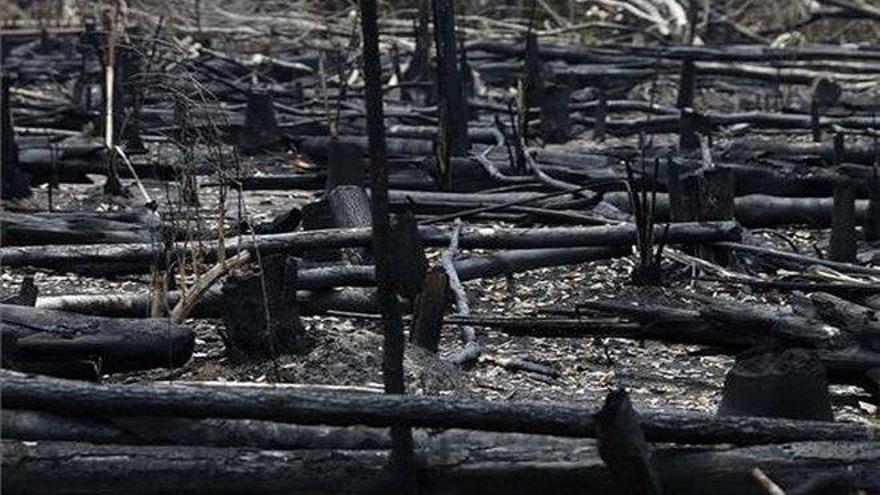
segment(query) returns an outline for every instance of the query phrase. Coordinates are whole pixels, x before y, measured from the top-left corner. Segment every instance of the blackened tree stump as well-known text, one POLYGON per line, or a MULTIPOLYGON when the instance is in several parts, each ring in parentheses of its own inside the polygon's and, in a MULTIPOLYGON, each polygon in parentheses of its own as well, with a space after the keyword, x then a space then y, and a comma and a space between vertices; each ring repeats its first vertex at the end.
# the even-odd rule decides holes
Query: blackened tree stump
POLYGON ((327 157, 327 177, 325 185, 326 192, 332 191, 336 186, 351 185, 363 187, 366 182, 366 168, 363 159, 363 149, 358 144, 333 139, 327 143, 326 151, 327 157))
POLYGON ((295 259, 278 256, 263 259, 262 271, 229 276, 223 286, 223 315, 224 327, 219 331, 229 353, 234 357, 273 358, 284 353, 295 352, 300 347, 303 328, 296 303, 296 277, 297 265, 295 259))
POLYGON ((848 181, 838 183, 834 190, 834 195, 829 258, 833 261, 851 263, 856 261, 857 247, 855 203, 855 187, 848 181))
POLYGON ((543 140, 547 143, 561 144, 567 142, 571 136, 571 124, 569 107, 569 103, 571 92, 567 86, 561 85, 549 85, 544 89, 545 97, 541 106, 541 131, 543 140))
POLYGON ((412 343, 434 353, 438 352, 444 318, 449 301, 450 289, 448 276, 441 266, 429 270, 425 278, 422 291, 417 299, 414 313, 411 337, 412 343))
POLYGON ((409 299, 415 299, 422 290, 422 286, 427 270, 427 262, 423 243, 418 231, 418 226, 412 211, 407 211, 392 216, 390 224, 390 233, 394 242, 392 246, 392 255, 395 262, 393 268, 394 289, 397 294, 409 299))
POLYGON ((252 153, 261 149, 273 147, 282 143, 283 137, 279 131, 271 92, 265 90, 255 89, 248 94, 248 98, 244 126, 241 132, 239 145, 242 152, 247 153, 252 153))
POLYGON ((833 418, 825 369, 815 353, 802 349, 790 349, 780 352, 759 349, 747 353, 740 357, 726 376, 722 400, 717 413, 723 416, 754 416, 831 421, 833 418))

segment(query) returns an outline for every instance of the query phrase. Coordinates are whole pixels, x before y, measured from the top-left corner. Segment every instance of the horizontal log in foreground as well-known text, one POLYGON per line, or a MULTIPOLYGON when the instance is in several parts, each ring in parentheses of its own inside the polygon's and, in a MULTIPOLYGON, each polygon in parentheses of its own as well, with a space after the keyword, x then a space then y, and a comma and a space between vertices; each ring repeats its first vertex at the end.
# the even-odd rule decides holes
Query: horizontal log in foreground
POLYGON ((33 371, 60 376, 73 376, 96 378, 102 374, 133 371, 164 367, 172 368, 184 365, 193 354, 195 335, 190 329, 163 319, 124 319, 93 316, 14 305, 0 304, 0 333, 3 343, 2 354, 4 367, 26 371, 33 371))
MULTIPOLYGON (((0 248, 0 262, 9 267, 27 266, 70 271, 74 266, 79 270, 106 270, 120 272, 148 269, 161 250, 160 245, 143 243, 107 245, 99 244, 67 246, 50 245, 0 248)), ((462 229, 460 236, 460 248, 506 249, 524 249, 603 246, 615 247, 634 245, 638 231, 633 223, 606 226, 527 228, 497 228, 471 227, 462 229)), ((332 229, 232 238, 225 242, 227 254, 231 256, 238 249, 258 250, 263 254, 311 249, 331 249, 370 246, 372 233, 370 228, 353 228, 349 229, 332 229)), ((670 244, 699 244, 726 241, 739 241, 742 232, 735 222, 673 223, 666 232, 664 226, 657 226, 655 235, 670 244)), ((419 226, 419 232, 426 246, 447 246, 454 230, 450 227, 430 226, 419 226)), ((206 242, 201 244, 207 257, 215 255, 218 248, 217 242, 206 242)), ((188 250, 182 243, 175 247, 182 254, 188 250)))
MULTIPOLYGON (((310 493, 382 494, 395 493, 400 481, 389 467, 388 451, 340 450, 269 450, 204 447, 103 445, 52 441, 28 442, 2 441, 3 492, 24 495, 82 493, 271 494, 310 493)), ((601 460, 595 441, 546 437, 528 435, 452 431, 434 436, 419 436, 415 448, 415 465, 419 494, 481 493, 485 495, 544 494, 550 489, 557 495, 590 493, 625 494, 601 460)), ((659 447, 653 454, 652 463, 665 494, 765 495, 765 488, 753 479, 752 471, 756 466, 789 493, 824 493, 828 491, 797 491, 820 479, 846 489, 845 493, 875 493, 880 486, 880 442, 807 442, 732 448, 659 447)))
MULTIPOLYGON (((523 403, 504 403, 465 398, 332 393, 311 393, 281 389, 256 390, 248 387, 226 386, 221 387, 170 385, 99 385, 75 381, 33 376, 0 369, 2 402, 5 408, 49 411, 57 414, 107 416, 169 416, 194 418, 256 419, 310 425, 346 426, 359 425, 378 427, 403 426, 430 428, 457 428, 503 432, 513 432, 575 437, 595 437, 595 421, 592 411, 567 405, 523 403)), ((645 412, 641 414, 643 430, 650 441, 698 444, 727 443, 742 445, 802 441, 846 440, 861 441, 877 439, 880 426, 826 422, 744 417, 716 417, 692 413, 645 412)))
POLYGON ((305 426, 267 421, 240 419, 199 419, 168 417, 90 417, 58 415, 39 411, 15 410, 5 409, 0 419, 4 438, 29 441, 63 441, 99 444, 148 445, 177 445, 225 447, 246 447, 285 450, 308 449, 330 449, 353 450, 388 449, 391 445, 387 428, 305 426))

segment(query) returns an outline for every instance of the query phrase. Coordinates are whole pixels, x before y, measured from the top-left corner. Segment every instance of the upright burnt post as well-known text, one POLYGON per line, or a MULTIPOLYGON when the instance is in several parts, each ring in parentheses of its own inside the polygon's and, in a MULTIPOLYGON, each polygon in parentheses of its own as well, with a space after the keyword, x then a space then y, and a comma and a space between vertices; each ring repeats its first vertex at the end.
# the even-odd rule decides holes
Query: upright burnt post
POLYGON ((880 240, 880 162, 873 167, 873 175, 867 179, 869 192, 868 209, 863 226, 866 241, 875 241, 880 240))
POLYGON ((566 85, 548 85, 545 89, 545 97, 541 109, 541 131, 543 140, 547 143, 555 143, 559 144, 567 142, 570 137, 570 130, 571 126, 569 106, 571 91, 566 85))
POLYGON ((407 81, 420 81, 424 79, 430 68, 431 34, 430 30, 431 14, 431 0, 419 0, 418 7, 418 12, 415 29, 415 42, 416 44, 407 73, 407 81))
POLYGON ((700 145, 699 138, 697 132, 700 121, 700 116, 691 108, 685 108, 681 110, 680 118, 679 141, 679 148, 684 151, 689 151, 699 149, 700 145))
POLYGON ((732 167, 717 166, 712 168, 707 169, 703 172, 706 191, 706 201, 704 213, 700 219, 702 221, 721 221, 734 220, 735 210, 735 178, 732 167))
MULTIPOLYGON (((681 111, 680 122, 680 138, 679 147, 683 150, 692 150, 699 147, 699 140, 697 136, 697 129, 696 116, 693 108, 694 104, 696 81, 696 68, 694 60, 691 56, 686 56, 681 60, 679 85, 677 99, 677 108, 681 111)), ((696 30, 699 7, 697 0, 691 0, 688 4, 687 16, 688 26, 686 33, 685 44, 692 45, 696 37, 696 30)))
POLYGON ((530 31, 525 35, 524 64, 524 72, 523 76, 525 88, 526 100, 526 108, 531 109, 531 108, 542 107, 546 96, 543 72, 543 65, 541 61, 537 36, 535 33, 530 31))
POLYGON ((413 315, 413 325, 410 338, 411 342, 433 353, 438 352, 445 312, 448 306, 450 289, 448 276, 443 268, 438 266, 428 271, 422 285, 422 290, 417 299, 413 315))
POLYGON ((29 185, 29 179, 19 166, 18 157, 19 151, 16 142, 11 116, 10 88, 12 84, 12 78, 7 74, 0 74, 0 132, 2 139, 0 143, 0 159, 2 159, 2 178, 2 200, 13 200, 26 198, 32 195, 29 185))
MULTIPOLYGON (((703 170, 705 192, 702 198, 705 200, 699 220, 704 221, 729 221, 735 219, 735 176, 731 167, 714 167, 703 170)), ((727 251, 714 249, 710 246, 701 246, 698 250, 703 258, 713 261, 721 265, 727 265, 729 260, 727 251)))
POLYGON ((681 110, 688 108, 693 108, 695 95, 696 77, 696 67, 694 61, 691 57, 686 57, 681 61, 680 78, 677 99, 677 108, 681 110))
POLYGON ((128 34, 128 42, 119 46, 118 55, 115 62, 117 66, 116 71, 118 75, 115 82, 116 88, 116 96, 114 100, 114 123, 117 127, 114 132, 125 144, 127 153, 141 153, 146 151, 140 135, 140 118, 143 95, 143 59, 135 41, 141 34, 139 30, 132 28, 128 34))
POLYGON ((821 108, 835 105, 842 93, 842 89, 839 84, 825 78, 820 78, 815 81, 812 88, 812 95, 810 111, 811 117, 811 129, 814 142, 821 142, 822 138, 821 121, 821 108))
POLYGON ((463 95, 462 81, 458 63, 453 0, 433 0, 434 28, 434 36, 437 54, 437 69, 438 109, 441 132, 439 146, 439 158, 441 181, 444 188, 451 188, 452 174, 452 157, 465 156, 469 148, 467 113, 467 103, 463 95))
POLYGON ((259 88, 249 91, 246 109, 245 122, 240 138, 240 150, 245 153, 252 153, 261 149, 270 148, 282 142, 282 136, 278 128, 271 91, 259 88))
MULTIPOLYGON (((383 362, 383 378, 386 394, 405 394, 403 363, 405 341, 401 314, 394 288, 394 264, 388 193, 388 165, 386 159, 386 149, 379 46, 379 35, 376 0, 360 0, 362 36, 363 40, 363 67, 365 79, 365 99, 371 170, 371 205, 373 229, 373 246, 376 259, 376 273, 379 304, 384 323, 383 362)), ((411 428, 393 426, 390 431, 392 439, 391 469, 398 475, 401 482, 398 492, 403 493, 417 493, 411 428)), ((449 9, 446 28, 453 29, 451 3, 438 1, 435 5, 435 24, 439 18, 445 18, 443 6, 449 9)), ((450 62, 454 69, 456 64, 454 34, 450 31, 453 36, 452 43, 444 44, 447 69, 450 62), (453 55, 449 59, 449 49, 453 55)), ((438 35, 438 53, 441 47, 438 35)))
POLYGON ((846 179, 841 179, 835 186, 834 191, 830 245, 830 259, 839 262, 854 262, 857 254, 855 211, 855 188, 852 182, 846 179))
POLYGON ((343 185, 352 185, 364 187, 366 179, 366 172, 363 157, 363 150, 359 144, 340 141, 336 139, 331 139, 326 146, 327 162, 327 175, 325 187, 326 191, 332 191, 335 187, 343 185))
POLYGON ((593 139, 600 142, 604 141, 606 132, 607 122, 607 99, 606 92, 603 86, 601 85, 596 89, 598 90, 597 99, 597 107, 594 116, 593 139))

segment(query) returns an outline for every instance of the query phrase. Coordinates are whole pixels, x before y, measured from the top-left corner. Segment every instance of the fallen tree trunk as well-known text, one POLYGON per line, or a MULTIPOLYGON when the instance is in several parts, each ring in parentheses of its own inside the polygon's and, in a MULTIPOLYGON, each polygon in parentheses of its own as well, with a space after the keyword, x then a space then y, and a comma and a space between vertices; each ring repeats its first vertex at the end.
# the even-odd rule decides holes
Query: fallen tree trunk
MULTIPOLYGON (((763 195, 748 195, 735 198, 735 220, 745 227, 774 227, 782 225, 803 224, 819 228, 830 227, 833 198, 792 198, 763 195)), ((606 193, 604 200, 622 211, 632 214, 627 193, 606 193)), ((667 194, 659 193, 656 198, 655 209, 656 220, 661 222, 669 220, 669 199, 667 194)), ((868 210, 868 200, 857 200, 856 205, 856 217, 858 222, 863 222, 868 210)))
MULTIPOLYGON (((464 398, 341 393, 313 393, 279 389, 256 390, 252 387, 225 386, 221 387, 166 385, 100 385, 53 378, 30 376, 0 369, 1 386, 0 393, 5 408, 43 410, 61 414, 78 415, 149 416, 201 418, 258 419, 292 423, 337 426, 361 425, 378 427, 401 426, 432 428, 460 428, 490 431, 532 433, 577 437, 595 437, 595 421, 590 411, 581 408, 558 404, 504 403, 464 398)), ((695 413, 641 412, 641 425, 650 441, 704 444, 715 443, 752 444, 815 440, 871 440, 880 432, 880 427, 856 424, 743 417, 718 418, 695 413)))
POLYGON ((159 238, 158 226, 158 218, 150 219, 147 212, 117 214, 109 213, 18 213, 4 211, 0 213, 0 234, 4 246, 13 246, 59 244, 127 243, 150 242, 159 238), (157 230, 151 232, 151 226, 157 230))
MULTIPOLYGON (((625 248, 606 247, 608 248, 580 248, 534 249, 500 251, 487 256, 477 256, 456 260, 454 264, 460 280, 465 281, 526 271, 545 267, 569 265, 624 256, 630 252, 625 248)), ((376 283, 374 267, 369 265, 338 265, 306 269, 299 272, 298 287, 305 290, 318 290, 337 287, 350 286, 374 287, 376 283)))
POLYGON ((352 427, 343 428, 318 426, 303 426, 256 420, 196 419, 168 417, 82 417, 58 415, 41 411, 13 410, 6 409, 0 418, 4 438, 29 441, 73 441, 97 444, 152 445, 180 445, 226 447, 249 447, 265 449, 331 449, 354 450, 389 448, 390 444, 386 431, 379 429, 352 427))
MULTIPOLYGON (((107 273, 134 273, 148 269, 161 247, 147 244, 120 244, 115 245, 37 246, 0 248, 0 257, 5 265, 13 267, 27 266, 68 271, 107 273)), ((600 246, 620 247, 635 244, 637 237, 636 225, 620 224, 607 226, 530 228, 464 228, 461 233, 461 247, 489 249, 522 249, 600 246)), ((351 247, 365 247, 369 245, 371 228, 353 228, 349 229, 331 229, 235 238, 226 242, 228 256, 233 256, 237 248, 252 249, 257 245, 262 254, 318 249, 333 249, 351 247)), ((733 222, 672 223, 668 230, 663 226, 657 225, 655 235, 667 244, 701 244, 740 239, 740 228, 733 222)), ((419 233, 426 246, 448 246, 452 231, 451 227, 419 226, 419 233)), ((208 258, 216 253, 217 243, 205 242, 204 252, 208 258)), ((186 247, 181 244, 174 249, 182 252, 186 247)))
MULTIPOLYGON (((762 308, 741 307, 737 310, 727 305, 710 305, 701 309, 686 309, 647 304, 632 305, 628 303, 592 301, 580 304, 579 308, 622 316, 642 324, 641 334, 635 334, 635 338, 713 346, 736 352, 756 346, 774 342, 780 344, 819 345, 817 352, 821 360, 828 370, 830 380, 835 383, 850 383, 871 388, 871 383, 866 380, 866 373, 880 366, 880 353, 853 343, 851 335, 841 335, 838 329, 807 318, 772 313, 762 308)), ((516 330, 521 334, 532 334, 527 327, 516 330)), ((588 332, 591 328, 587 327, 582 332, 588 332)))
MULTIPOLYGON (((400 482, 397 474, 388 470, 389 455, 385 452, 308 450, 286 451, 184 447, 100 446, 78 443, 56 442, 29 443, 4 440, 3 445, 3 490, 9 493, 30 494, 103 493, 266 493, 346 493, 353 494, 394 493, 400 482)), ((593 442, 520 435, 492 435, 461 432, 451 432, 418 442, 416 453, 419 493, 545 494, 549 486, 558 494, 593 493, 624 494, 602 462, 593 442)), ((765 495, 765 488, 753 480, 751 473, 756 466, 791 493, 819 479, 832 479, 836 485, 872 493, 880 487, 880 445, 872 442, 811 442, 729 449, 661 447, 652 456, 659 483, 667 493, 686 494, 765 495)))
POLYGON ((184 365, 193 354, 194 336, 191 330, 164 320, 130 320, 105 318, 19 306, 0 305, 0 331, 3 341, 3 367, 65 376, 70 373, 69 363, 83 362, 92 363, 95 379, 102 374, 166 367, 172 368, 184 365))
MULTIPOLYGON (((148 291, 134 294, 114 295, 66 295, 38 298, 36 306, 41 309, 64 311, 88 315, 114 317, 149 318, 152 298, 148 291)), ((301 291, 297 292, 297 304, 300 308, 302 315, 324 314, 329 310, 366 313, 373 313, 377 311, 375 290, 369 289, 352 288, 343 290, 301 291)), ((216 318, 221 316, 223 305, 223 295, 219 287, 212 287, 204 293, 189 315, 192 318, 216 318)), ((180 300, 180 293, 176 291, 168 292, 167 301, 169 307, 175 306, 180 300)))

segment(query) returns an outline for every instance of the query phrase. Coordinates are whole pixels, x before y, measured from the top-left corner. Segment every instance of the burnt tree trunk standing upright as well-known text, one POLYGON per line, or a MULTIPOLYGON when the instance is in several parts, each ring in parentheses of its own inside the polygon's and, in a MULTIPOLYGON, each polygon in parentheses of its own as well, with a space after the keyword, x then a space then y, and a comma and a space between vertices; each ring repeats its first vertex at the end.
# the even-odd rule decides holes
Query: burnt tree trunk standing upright
POLYGON ((434 26, 434 33, 437 55, 437 85, 439 101, 438 107, 441 132, 439 147, 441 181, 444 188, 450 188, 452 179, 451 157, 463 156, 467 153, 469 146, 467 114, 467 103, 464 97, 456 52, 455 18, 452 0, 433 0, 434 26))
POLYGON ((849 263, 855 262, 857 251, 857 240, 855 227, 856 223, 855 210, 855 190, 853 184, 847 181, 843 181, 834 188, 834 195, 830 244, 830 260, 849 263))
POLYGON ((864 226, 865 239, 868 241, 875 241, 880 240, 880 160, 874 167, 873 176, 868 179, 869 193, 869 206, 867 214, 865 217, 864 226))
MULTIPOLYGON (((405 394, 405 387, 403 369, 403 357, 405 342, 400 309, 393 288, 394 263, 389 219, 388 176, 386 157, 378 26, 376 0, 360 0, 363 43, 363 60, 365 80, 365 97, 371 170, 371 190, 373 234, 373 247, 376 259, 376 270, 379 301, 384 323, 384 340, 383 377, 386 394, 405 394)), ((392 427, 392 469, 399 473, 402 483, 400 493, 415 493, 412 431, 407 427, 392 427)))
POLYGON ((18 157, 18 148, 16 144, 14 131, 12 126, 10 94, 11 78, 5 74, 0 74, 0 135, 0 142, 0 156, 2 160, 2 170, 0 174, 2 178, 2 193, 0 197, 6 200, 25 198, 31 196, 28 179, 19 166, 18 157))
POLYGON ((116 132, 116 117, 122 113, 119 107, 122 95, 117 93, 122 89, 117 84, 116 66, 117 62, 117 49, 118 35, 116 31, 121 23, 122 19, 122 13, 119 0, 112 2, 112 9, 108 11, 105 20, 107 32, 104 43, 105 58, 103 67, 104 71, 103 89, 105 98, 104 129, 104 140, 107 168, 107 179, 104 185, 105 194, 115 196, 123 196, 126 192, 119 177, 117 154, 114 148, 120 138, 116 132))
POLYGON ((523 76, 526 95, 526 108, 529 109, 543 106, 545 97, 544 71, 540 56, 537 35, 532 32, 526 33, 524 55, 524 72, 523 76))
MULTIPOLYGON (((676 107, 681 110, 680 133, 680 148, 684 150, 691 150, 699 147, 699 143, 694 126, 694 118, 693 106, 695 94, 696 78, 696 68, 694 60, 690 57, 685 57, 681 62, 679 86, 676 107)), ((688 45, 693 44, 696 33, 698 6, 696 0, 692 0, 688 6, 688 27, 687 36, 685 41, 688 45)))

